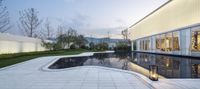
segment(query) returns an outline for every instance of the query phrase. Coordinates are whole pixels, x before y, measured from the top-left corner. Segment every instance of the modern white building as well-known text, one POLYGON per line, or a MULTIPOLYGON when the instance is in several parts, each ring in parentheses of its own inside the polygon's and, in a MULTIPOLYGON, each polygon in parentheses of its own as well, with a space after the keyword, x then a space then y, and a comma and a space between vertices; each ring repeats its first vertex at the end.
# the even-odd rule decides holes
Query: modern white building
POLYGON ((29 52, 38 51, 42 51, 47 50, 41 45, 42 43, 40 39, 39 39, 27 37, 12 35, 10 34, 0 33, 0 54, 16 53, 23 52, 29 52))
POLYGON ((170 0, 164 4, 154 11, 136 23, 129 28, 131 40, 132 42, 132 50, 135 51, 166 54, 180 55, 191 56, 199 56, 200 58, 200 0, 170 0))

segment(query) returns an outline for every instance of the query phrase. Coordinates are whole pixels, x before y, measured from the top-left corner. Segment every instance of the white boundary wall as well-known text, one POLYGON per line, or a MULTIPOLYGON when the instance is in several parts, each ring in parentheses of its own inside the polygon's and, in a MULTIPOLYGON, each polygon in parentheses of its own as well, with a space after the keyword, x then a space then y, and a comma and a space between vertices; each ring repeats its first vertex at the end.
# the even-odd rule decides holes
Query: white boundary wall
POLYGON ((33 38, 20 36, 12 35, 10 34, 0 33, 0 54, 16 53, 25 52, 41 51, 45 51, 45 48, 41 46, 41 42, 42 43, 40 39, 33 38))

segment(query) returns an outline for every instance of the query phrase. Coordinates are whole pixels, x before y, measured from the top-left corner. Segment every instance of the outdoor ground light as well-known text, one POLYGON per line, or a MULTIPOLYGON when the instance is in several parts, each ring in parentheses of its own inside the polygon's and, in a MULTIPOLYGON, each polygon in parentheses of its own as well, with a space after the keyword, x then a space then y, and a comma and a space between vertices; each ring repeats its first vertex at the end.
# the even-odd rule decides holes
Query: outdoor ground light
POLYGON ((156 65, 149 65, 149 79, 153 80, 154 81, 158 81, 158 76, 157 72, 158 70, 158 66, 156 65))

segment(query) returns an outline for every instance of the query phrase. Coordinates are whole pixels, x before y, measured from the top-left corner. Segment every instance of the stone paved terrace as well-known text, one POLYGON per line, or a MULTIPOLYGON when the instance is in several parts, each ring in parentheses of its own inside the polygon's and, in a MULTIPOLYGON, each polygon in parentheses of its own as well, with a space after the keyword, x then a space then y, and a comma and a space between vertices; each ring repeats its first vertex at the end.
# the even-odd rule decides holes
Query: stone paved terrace
MULTIPOLYGON (((65 56, 50 56, 48 57, 44 57, 38 58, 25 62, 21 63, 8 67, 0 69, 0 89, 200 89, 200 80, 198 79, 161 79, 157 82, 153 82, 144 76, 134 72, 126 71, 122 70, 103 67, 91 66, 87 66, 70 68, 66 69, 54 70, 47 69, 47 67, 58 59, 62 57, 67 57, 65 56)), ((76 55, 77 56, 86 56, 93 55, 93 53, 82 53, 84 54, 76 55)), ((70 55, 73 56, 75 55, 70 55)))

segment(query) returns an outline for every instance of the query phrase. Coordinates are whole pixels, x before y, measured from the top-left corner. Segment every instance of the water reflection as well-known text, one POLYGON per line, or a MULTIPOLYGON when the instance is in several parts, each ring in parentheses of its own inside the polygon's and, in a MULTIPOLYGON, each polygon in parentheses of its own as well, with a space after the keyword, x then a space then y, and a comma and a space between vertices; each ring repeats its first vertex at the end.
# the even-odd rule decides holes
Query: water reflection
POLYGON ((200 78, 200 60, 192 58, 177 57, 169 56, 159 55, 143 53, 132 53, 132 59, 131 61, 136 64, 146 69, 148 69, 148 65, 153 64, 159 65, 158 66, 158 73, 163 76, 167 78, 200 78))
POLYGON ((49 68, 54 69, 59 69, 72 67, 79 66, 93 66, 91 65, 99 66, 103 66, 108 67, 121 69, 125 70, 129 70, 133 71, 138 72, 146 76, 148 76, 149 70, 148 72, 149 65, 158 65, 158 73, 161 77, 172 78, 200 78, 200 60, 196 59, 188 58, 177 57, 160 55, 151 54, 143 53, 100 53, 95 55, 91 57, 80 57, 66 58, 62 58, 49 67, 49 68))
POLYGON ((73 57, 69 58, 62 58, 57 61, 48 68, 53 69, 61 69, 66 68, 79 66, 83 66, 85 61, 89 58, 87 57, 73 57))

